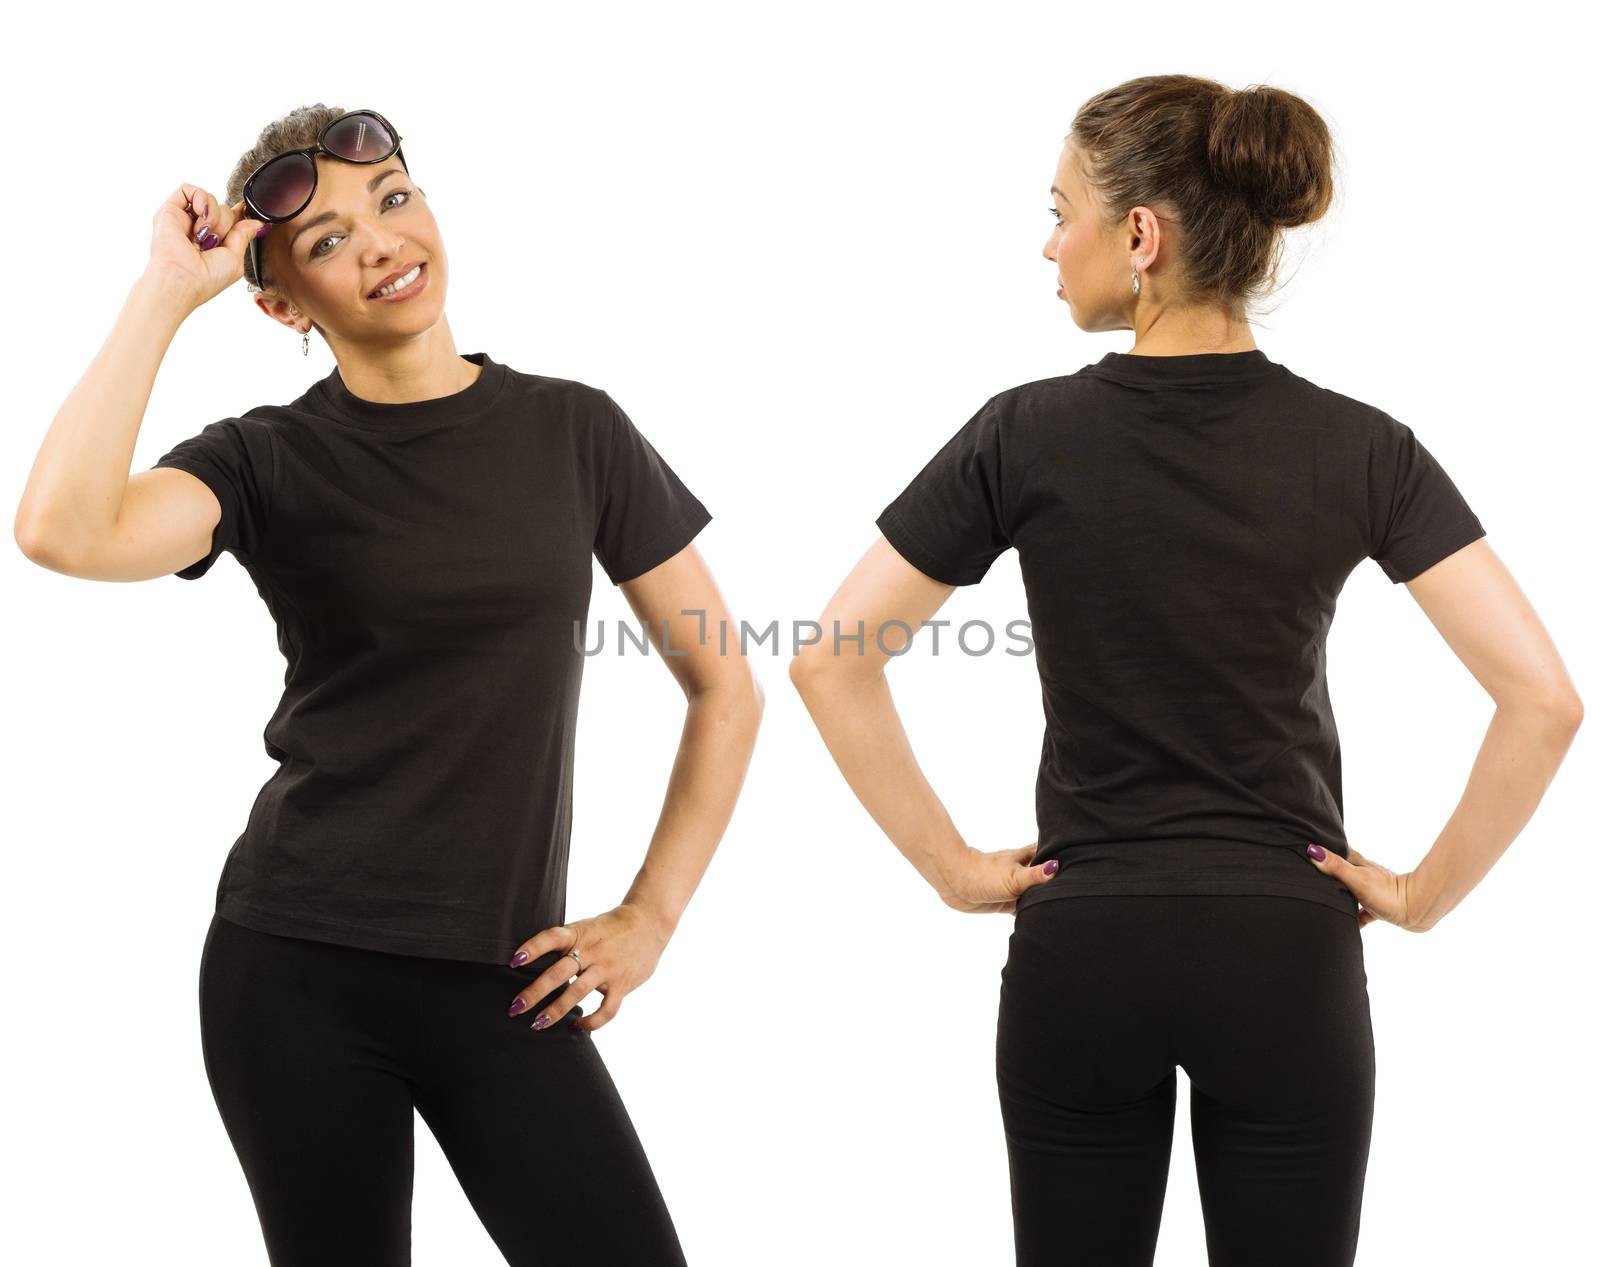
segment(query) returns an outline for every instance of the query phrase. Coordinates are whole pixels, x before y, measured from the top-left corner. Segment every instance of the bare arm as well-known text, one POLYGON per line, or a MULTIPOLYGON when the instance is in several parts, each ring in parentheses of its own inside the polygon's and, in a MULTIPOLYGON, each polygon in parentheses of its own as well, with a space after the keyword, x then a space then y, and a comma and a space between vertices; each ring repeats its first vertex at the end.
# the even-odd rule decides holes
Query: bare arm
POLYGON ((151 261, 132 287, 103 346, 59 410, 41 444, 14 519, 14 537, 24 554, 42 567, 90 579, 130 581, 167 575, 206 555, 221 509, 214 494, 194 475, 167 467, 129 475, 139 432, 159 367, 179 327, 190 313, 242 272, 242 246, 257 222, 238 219, 225 208, 208 208, 210 225, 227 234, 223 244, 203 253, 188 237, 201 223, 186 207, 190 199, 204 204, 210 196, 196 186, 180 186, 156 214, 151 261))
POLYGON ((671 655, 661 657, 688 699, 686 719, 660 814, 641 868, 623 900, 650 912, 668 933, 675 928, 729 823, 748 768, 764 706, 764 694, 740 646, 735 622, 697 549, 692 544, 670 560, 619 587, 660 654, 664 626, 671 655), (727 629, 727 653, 723 653, 719 629, 727 629))
MULTIPOLYGON (((1365 905, 1363 925, 1377 915, 1417 931, 1433 926, 1477 884, 1527 823, 1558 767, 1582 718, 1582 704, 1548 634, 1511 576, 1484 540, 1477 541, 1407 583, 1409 590, 1461 660, 1499 705, 1461 800, 1433 846, 1414 872, 1398 876, 1352 852, 1350 863, 1331 853, 1316 865, 1345 882, 1365 905)), ((889 656, 876 647, 880 627, 896 618, 916 629, 936 612, 954 589, 912 569, 884 540, 878 540, 841 587, 822 618, 825 641, 796 657, 789 671, 840 770, 874 820, 948 903, 981 854, 966 845, 917 764, 892 701, 883 670, 889 656), (836 621, 851 634, 864 622, 865 652, 834 655, 828 639, 836 621)), ((1015 892, 1036 879, 1020 868, 1013 872, 1015 892)), ((988 906, 968 905, 960 909, 1011 909, 1003 898, 988 906)))
POLYGON ((1048 881, 1054 865, 1029 866, 1036 844, 987 854, 968 846, 918 764, 891 695, 885 670, 891 656, 904 648, 904 630, 883 627, 898 620, 914 631, 932 618, 957 587, 926 577, 880 536, 841 585, 821 617, 822 639, 793 658, 788 672, 836 764, 866 811, 947 905, 971 913, 1014 911, 1016 897, 1031 885, 1048 881), (834 630, 850 636, 835 655, 834 630))
MULTIPOLYGON (((688 698, 687 716, 661 810, 641 867, 621 903, 610 912, 541 931, 522 945, 512 963, 530 962, 549 951, 579 950, 582 967, 575 981, 533 1019, 536 1028, 552 1025, 591 991, 599 989, 607 1000, 594 1014, 574 1023, 584 1030, 598 1029, 614 1017, 625 995, 649 978, 726 830, 747 771, 764 707, 764 696, 739 643, 736 626, 698 550, 691 544, 662 564, 619 586, 659 654, 665 646, 673 654, 661 657, 688 698), (719 628, 728 629, 725 655, 719 628)), ((576 965, 563 957, 517 994, 512 1007, 529 1006, 565 983, 576 965)))
POLYGON ((1565 756, 1583 717, 1582 703, 1553 642, 1527 598, 1485 538, 1478 539, 1408 582, 1408 589, 1455 654, 1497 704, 1461 798, 1431 848, 1408 878, 1413 888, 1409 927, 1429 929, 1459 904, 1482 879, 1527 824, 1565 756))

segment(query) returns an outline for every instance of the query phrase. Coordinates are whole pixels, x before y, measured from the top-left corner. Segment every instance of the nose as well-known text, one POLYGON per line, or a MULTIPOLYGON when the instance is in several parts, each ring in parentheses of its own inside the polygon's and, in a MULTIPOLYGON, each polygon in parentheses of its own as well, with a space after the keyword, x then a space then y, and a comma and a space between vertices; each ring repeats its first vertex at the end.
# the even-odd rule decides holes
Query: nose
POLYGON ((380 258, 389 257, 398 257, 406 240, 400 235, 391 231, 386 226, 373 226, 370 233, 368 250, 370 255, 380 258))

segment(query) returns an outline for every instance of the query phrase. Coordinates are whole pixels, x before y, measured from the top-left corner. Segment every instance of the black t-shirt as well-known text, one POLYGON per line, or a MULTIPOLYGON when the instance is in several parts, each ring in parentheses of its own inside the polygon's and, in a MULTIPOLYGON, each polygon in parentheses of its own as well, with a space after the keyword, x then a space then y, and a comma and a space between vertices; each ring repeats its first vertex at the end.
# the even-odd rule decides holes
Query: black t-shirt
POLYGON ((520 941, 564 920, 575 732, 594 556, 614 584, 636 577, 684 549, 712 517, 606 392, 575 381, 516 371, 479 352, 463 358, 482 367, 468 388, 442 398, 395 404, 356 398, 335 369, 288 406, 262 406, 209 425, 159 460, 203 479, 223 507, 209 554, 176 574, 198 579, 226 549, 245 567, 275 620, 286 665, 284 695, 264 731, 265 748, 280 765, 261 790, 218 881, 217 913, 253 929, 385 951, 481 962, 506 962, 520 941))
POLYGON ((1308 841, 1345 855, 1339 742, 1326 681, 1325 642, 1338 594, 1359 561, 1373 557, 1393 583, 1407 581, 1485 533, 1456 486, 1408 426, 1371 406, 1313 384, 1256 351, 1158 357, 1114 352, 1072 374, 1027 383, 994 395, 938 452, 875 522, 905 560, 933 579, 958 586, 977 583, 1005 548, 1017 548, 1042 689, 1045 729, 1036 788, 1038 863, 1059 858, 1061 869, 1051 882, 1028 889, 1017 909, 1051 898, 1108 893, 1255 893, 1305 897, 1354 914, 1355 897, 1303 856, 1308 841))

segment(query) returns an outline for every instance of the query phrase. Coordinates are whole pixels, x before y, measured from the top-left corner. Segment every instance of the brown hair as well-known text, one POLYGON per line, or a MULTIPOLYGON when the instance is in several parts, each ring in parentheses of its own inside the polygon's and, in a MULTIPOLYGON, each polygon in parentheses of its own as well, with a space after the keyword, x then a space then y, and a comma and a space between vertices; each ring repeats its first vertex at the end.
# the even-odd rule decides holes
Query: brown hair
MULTIPOLYGON (((226 189, 226 200, 229 206, 236 205, 242 197, 245 182, 262 164, 284 152, 313 145, 323 127, 333 119, 348 111, 318 103, 297 108, 262 129, 255 144, 238 159, 229 178, 226 189)), ((260 290, 271 283, 254 276, 250 261, 250 251, 245 251, 244 279, 250 287, 260 290)))
POLYGON ((1334 149, 1327 123, 1303 98, 1273 86, 1253 85, 1236 92, 1212 80, 1184 75, 1155 75, 1132 79, 1089 98, 1075 115, 1067 138, 1082 155, 1083 178, 1095 191, 1108 225, 1118 224, 1136 205, 1175 209, 1180 293, 1185 302, 1214 304, 1235 316, 1276 286, 1285 229, 1314 222, 1328 210, 1333 196, 1334 149))

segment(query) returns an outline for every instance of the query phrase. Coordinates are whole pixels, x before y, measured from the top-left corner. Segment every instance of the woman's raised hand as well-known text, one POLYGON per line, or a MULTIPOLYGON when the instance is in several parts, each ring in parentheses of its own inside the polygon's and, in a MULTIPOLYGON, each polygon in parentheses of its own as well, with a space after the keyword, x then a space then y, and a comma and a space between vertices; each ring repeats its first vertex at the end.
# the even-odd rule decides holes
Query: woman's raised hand
POLYGON ((154 216, 150 258, 145 273, 196 309, 243 276, 244 256, 251 238, 270 226, 247 216, 243 201, 231 208, 213 197, 208 191, 194 184, 180 185, 159 208, 154 216))
POLYGON ((1016 849, 985 852, 968 847, 955 866, 935 886, 946 905, 966 913, 1010 913, 1015 911, 1017 898, 1030 887, 1048 882, 1060 866, 1054 859, 1037 866, 1030 865, 1037 849, 1035 842, 1016 849))
POLYGON ((521 945, 510 966, 528 963, 551 951, 578 950, 578 962, 564 954, 514 997, 507 1013, 516 1016, 570 980, 568 988, 535 1016, 530 1028, 548 1029, 592 991, 600 990, 606 1002, 593 1013, 573 1023, 573 1028, 591 1032, 614 1018, 625 995, 652 976, 671 932, 643 907, 624 904, 597 917, 548 928, 521 945))

